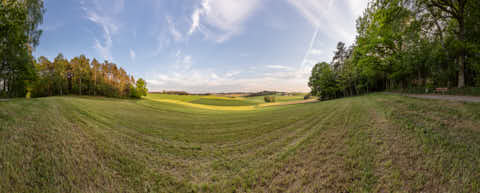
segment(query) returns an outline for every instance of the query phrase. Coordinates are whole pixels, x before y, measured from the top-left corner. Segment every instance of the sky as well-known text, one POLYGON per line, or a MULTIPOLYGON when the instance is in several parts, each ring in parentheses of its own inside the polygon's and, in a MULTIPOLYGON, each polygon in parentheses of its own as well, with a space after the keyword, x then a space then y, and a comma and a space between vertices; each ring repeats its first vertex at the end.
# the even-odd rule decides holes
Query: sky
POLYGON ((136 77, 146 79, 149 91, 178 90, 190 92, 252 92, 266 90, 297 92, 308 92, 308 78, 314 64, 323 61, 330 62, 337 43, 342 41, 349 45, 353 43, 355 38, 355 21, 367 6, 368 0, 137 0, 133 1, 121 0, 44 0, 46 11, 43 24, 39 27, 43 30, 39 45, 34 52, 35 56, 45 56, 51 60, 60 53, 69 59, 82 54, 100 61, 108 60, 115 63, 136 77))

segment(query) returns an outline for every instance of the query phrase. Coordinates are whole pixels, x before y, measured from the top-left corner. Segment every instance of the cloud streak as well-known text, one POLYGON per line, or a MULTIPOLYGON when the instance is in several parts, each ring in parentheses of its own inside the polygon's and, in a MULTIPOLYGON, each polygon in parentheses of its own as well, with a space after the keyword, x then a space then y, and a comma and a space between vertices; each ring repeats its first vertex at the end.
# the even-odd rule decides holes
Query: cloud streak
POLYGON ((243 30, 243 23, 252 15, 254 11, 258 9, 260 5, 260 1, 256 0, 203 0, 198 8, 194 10, 191 16, 191 25, 187 34, 192 35, 194 32, 199 31, 207 38, 213 37, 217 43, 221 43, 226 41, 243 30))
POLYGON ((297 74, 303 74, 303 76, 308 76, 315 63, 323 61, 329 61, 335 48, 335 42, 342 41, 347 43, 347 45, 352 44, 354 40, 356 31, 355 28, 355 19, 360 16, 365 7, 367 6, 368 0, 352 0, 342 1, 328 0, 328 2, 316 0, 287 0, 291 5, 296 8, 301 15, 310 22, 314 30, 309 46, 301 62, 301 66, 297 74), (328 36, 328 40, 323 37, 320 36, 328 36))
POLYGON ((114 60, 111 50, 113 44, 112 35, 118 32, 119 28, 118 22, 114 18, 123 10, 124 6, 124 0, 108 1, 102 1, 94 0, 87 3, 84 1, 80 1, 80 5, 85 14, 87 19, 92 22, 100 26, 103 32, 103 41, 96 37, 94 43, 94 47, 101 56, 106 60, 114 60))
POLYGON ((149 90, 155 91, 168 90, 184 90, 188 92, 200 93, 201 92, 245 92, 250 91, 252 92, 266 90, 272 90, 296 92, 308 92, 308 88, 305 82, 302 78, 297 78, 295 71, 277 72, 266 72, 253 77, 248 76, 248 71, 235 71, 224 73, 218 73, 211 69, 201 70, 192 69, 181 73, 174 72, 168 73, 154 73, 147 79, 149 90))
POLYGON ((172 19, 172 17, 168 16, 166 18, 168 26, 169 31, 171 35, 175 41, 179 41, 183 39, 183 37, 182 33, 178 31, 175 25, 176 25, 172 19))

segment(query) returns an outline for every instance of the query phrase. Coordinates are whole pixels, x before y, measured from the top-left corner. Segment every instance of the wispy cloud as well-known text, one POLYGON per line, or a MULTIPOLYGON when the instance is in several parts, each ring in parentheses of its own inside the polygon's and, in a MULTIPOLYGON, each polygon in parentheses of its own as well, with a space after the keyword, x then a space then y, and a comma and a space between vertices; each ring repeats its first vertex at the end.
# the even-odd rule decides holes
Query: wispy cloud
POLYGON ((206 69, 202 70, 196 69, 192 69, 181 73, 174 72, 166 73, 152 73, 147 79, 149 90, 155 91, 166 90, 184 90, 190 92, 236 92, 240 91, 244 92, 249 91, 273 90, 282 91, 293 91, 308 92, 308 88, 304 80, 296 77, 296 73, 292 71, 284 72, 268 72, 259 74, 255 76, 245 76, 246 72, 232 71, 224 73, 219 73, 211 69, 206 69))
MULTIPOLYGON (((158 91, 163 90, 184 90, 190 92, 227 92, 272 90, 298 92, 309 92, 306 82, 306 77, 304 73, 298 69, 283 65, 265 65, 264 69, 253 66, 243 70, 234 69, 224 72, 219 72, 214 69, 205 69, 191 68, 180 70, 176 69, 172 71, 164 72, 152 72, 147 75, 147 80, 150 90, 158 91)), ((180 63, 187 57, 179 53, 180 63)), ((190 60, 190 58, 185 60, 190 60)))
POLYGON ((314 30, 311 41, 303 58, 298 73, 307 76, 315 63, 323 61, 328 61, 331 57, 336 45, 334 42, 342 41, 347 43, 347 45, 353 43, 355 36, 355 19, 360 16, 360 15, 367 5, 368 0, 352 0, 342 1, 330 0, 326 1, 312 0, 287 0, 294 7, 311 23, 314 30), (321 36, 328 36, 326 38, 321 36))
POLYGON ((135 60, 136 56, 136 54, 134 50, 132 49, 129 50, 130 59, 133 61, 135 60))
POLYGON ((183 37, 182 33, 177 30, 176 25, 172 19, 172 17, 168 16, 166 18, 168 26, 169 31, 175 41, 179 41, 183 39, 183 37))
POLYGON ((320 30, 326 35, 330 36, 330 37, 339 41, 345 41, 348 43, 352 43, 355 36, 355 19, 360 16, 362 12, 366 7, 369 0, 350 0, 342 1, 330 0, 326 1, 312 0, 288 0, 290 4, 294 6, 315 28, 321 27, 320 30))
POLYGON ((105 60, 114 60, 111 50, 113 44, 112 37, 113 34, 117 33, 119 27, 118 23, 114 18, 124 9, 124 0, 106 1, 102 1, 94 0, 88 2, 80 1, 81 8, 85 13, 88 20, 98 25, 102 28, 103 34, 103 41, 95 37, 94 47, 105 60))
POLYGON ((272 69, 287 70, 291 70, 292 68, 288 66, 278 65, 268 65, 265 67, 272 69))
POLYGON ((198 31, 202 32, 207 38, 213 37, 217 42, 221 43, 229 39, 234 35, 239 34, 243 29, 243 24, 260 5, 260 1, 256 0, 203 0, 198 8, 194 10, 191 16, 191 25, 187 34, 191 35, 195 32, 198 31))

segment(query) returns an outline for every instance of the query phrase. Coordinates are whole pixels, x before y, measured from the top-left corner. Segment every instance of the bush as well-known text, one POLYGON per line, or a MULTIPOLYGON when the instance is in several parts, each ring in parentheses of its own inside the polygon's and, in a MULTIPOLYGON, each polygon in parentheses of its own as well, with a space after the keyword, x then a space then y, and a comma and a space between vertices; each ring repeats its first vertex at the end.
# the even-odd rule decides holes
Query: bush
POLYGON ((304 96, 304 100, 310 99, 311 98, 311 94, 310 93, 304 96))
POLYGON ((264 99, 264 101, 268 103, 272 103, 276 101, 276 100, 275 96, 265 96, 264 99))

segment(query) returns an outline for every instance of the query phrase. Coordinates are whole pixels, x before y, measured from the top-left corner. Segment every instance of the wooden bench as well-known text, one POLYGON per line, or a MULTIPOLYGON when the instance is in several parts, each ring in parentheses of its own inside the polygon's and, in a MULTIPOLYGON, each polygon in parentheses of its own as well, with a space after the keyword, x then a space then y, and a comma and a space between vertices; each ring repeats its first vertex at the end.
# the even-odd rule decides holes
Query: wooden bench
POLYGON ((448 88, 435 88, 435 92, 439 93, 439 92, 443 94, 448 91, 448 88))

